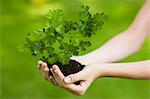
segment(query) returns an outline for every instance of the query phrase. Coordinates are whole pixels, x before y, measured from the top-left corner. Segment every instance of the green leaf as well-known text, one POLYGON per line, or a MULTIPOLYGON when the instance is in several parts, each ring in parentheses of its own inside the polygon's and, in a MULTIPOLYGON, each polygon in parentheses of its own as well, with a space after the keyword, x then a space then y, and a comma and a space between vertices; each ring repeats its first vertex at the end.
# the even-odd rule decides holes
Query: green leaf
POLYGON ((89 48, 91 46, 91 42, 89 41, 81 41, 80 43, 80 47, 82 50, 86 50, 88 46, 89 48))
POLYGON ((52 65, 58 61, 58 57, 55 55, 52 56, 54 57, 49 57, 47 60, 48 63, 52 65))
POLYGON ((104 24, 108 19, 108 17, 104 12, 100 13, 93 14, 89 11, 90 7, 88 6, 81 6, 79 13, 78 11, 77 13, 78 18, 76 19, 70 18, 65 16, 63 10, 61 9, 53 10, 55 11, 50 10, 48 13, 47 18, 48 22, 46 22, 45 27, 38 29, 35 31, 27 34, 25 38, 26 38, 26 40, 25 45, 24 43, 21 49, 22 50, 24 50, 29 49, 33 56, 46 62, 47 62, 52 65, 53 64, 59 62, 64 65, 67 64, 69 64, 70 58, 71 56, 75 55, 77 56, 81 52, 87 51, 89 49, 87 48, 91 46, 90 38, 99 30, 102 29, 102 28, 104 24))
POLYGON ((49 21, 50 26, 55 28, 62 24, 64 21, 64 15, 62 10, 60 9, 59 9, 52 11, 50 10, 47 16, 47 17, 49 21))
POLYGON ((71 55, 69 54, 63 53, 59 53, 58 58, 59 58, 59 62, 63 64, 62 65, 68 64, 70 60, 71 55))
POLYGON ((49 58, 49 54, 47 50, 43 50, 43 56, 45 59, 49 58))

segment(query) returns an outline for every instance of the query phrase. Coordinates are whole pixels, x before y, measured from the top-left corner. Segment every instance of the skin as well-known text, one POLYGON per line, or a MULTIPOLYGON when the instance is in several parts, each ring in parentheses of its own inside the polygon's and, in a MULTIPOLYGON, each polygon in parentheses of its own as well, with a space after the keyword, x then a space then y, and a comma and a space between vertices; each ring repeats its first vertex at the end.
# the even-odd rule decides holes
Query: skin
POLYGON ((150 31, 150 0, 146 0, 144 5, 139 12, 137 16, 129 28, 123 32, 114 37, 99 48, 92 52, 82 56, 74 56, 70 58, 73 59, 81 63, 86 65, 84 69, 76 74, 72 74, 66 77, 64 76, 60 70, 57 65, 52 66, 51 71, 54 77, 50 76, 49 78, 48 74, 49 70, 47 65, 45 62, 39 61, 38 63, 38 67, 41 72, 42 72, 43 76, 48 82, 52 83, 57 86, 61 87, 77 95, 83 95, 94 80, 98 78, 105 77, 116 77, 132 79, 150 79, 150 60, 141 61, 139 62, 119 63, 113 63, 111 62, 116 62, 132 54, 137 52, 140 48, 145 39, 150 31), (77 81, 81 81, 80 85, 78 85, 72 84, 77 81))

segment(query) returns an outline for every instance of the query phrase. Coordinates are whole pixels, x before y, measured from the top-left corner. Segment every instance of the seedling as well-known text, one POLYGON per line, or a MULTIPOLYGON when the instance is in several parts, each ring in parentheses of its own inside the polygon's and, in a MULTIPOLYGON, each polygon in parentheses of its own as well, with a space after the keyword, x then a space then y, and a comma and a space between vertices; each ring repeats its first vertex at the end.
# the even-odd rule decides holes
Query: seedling
MULTIPOLYGON (((69 19, 65 17, 63 10, 61 9, 53 10, 55 11, 50 10, 47 16, 48 21, 45 27, 41 28, 34 32, 30 33, 29 32, 25 38, 26 40, 24 47, 25 49, 29 49, 32 55, 38 59, 46 62, 47 63, 49 68, 51 68, 53 64, 57 64, 65 76, 78 72, 84 68, 84 64, 81 65, 80 63, 74 60, 70 60, 71 55, 72 56, 78 56, 82 51, 86 51, 91 45, 90 39, 96 32, 97 31, 101 29, 108 17, 104 12, 101 13, 91 14, 88 6, 82 6, 78 14, 79 17, 78 20, 69 19)), ((51 72, 50 75, 52 75, 51 72)))

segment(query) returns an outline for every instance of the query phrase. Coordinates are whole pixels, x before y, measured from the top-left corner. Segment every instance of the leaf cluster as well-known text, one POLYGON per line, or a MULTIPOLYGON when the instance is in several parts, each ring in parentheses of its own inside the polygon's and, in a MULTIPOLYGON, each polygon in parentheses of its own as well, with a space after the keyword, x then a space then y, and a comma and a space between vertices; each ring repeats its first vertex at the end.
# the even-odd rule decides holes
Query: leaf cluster
POLYGON ((108 18, 109 17, 102 12, 102 13, 91 14, 88 6, 81 6, 79 13, 78 11, 79 16, 78 20, 73 20, 66 18, 62 9, 58 9, 53 11, 51 9, 49 12, 47 16, 47 20, 48 20, 47 24, 43 28, 33 32, 26 35, 26 42, 24 45, 24 47, 30 50, 33 56, 38 57, 38 59, 40 59, 49 63, 49 64, 53 64, 57 62, 59 62, 64 65, 64 64, 68 64, 70 60, 70 57, 74 55, 79 55, 79 52, 87 50, 87 48, 91 46, 91 43, 89 39, 90 38, 94 35, 96 31, 102 29, 102 27, 104 24, 104 23, 108 18))

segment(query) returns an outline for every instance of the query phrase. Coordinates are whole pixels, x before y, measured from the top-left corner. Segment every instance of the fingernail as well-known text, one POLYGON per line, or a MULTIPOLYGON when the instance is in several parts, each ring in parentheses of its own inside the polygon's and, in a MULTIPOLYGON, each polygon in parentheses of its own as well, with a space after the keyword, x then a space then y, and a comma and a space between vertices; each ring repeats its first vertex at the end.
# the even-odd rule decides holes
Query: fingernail
POLYGON ((38 64, 41 64, 43 62, 40 60, 39 59, 38 64))
POLYGON ((52 68, 50 70, 52 73, 52 68))
POLYGON ((54 65, 52 66, 53 70, 56 70, 56 65, 54 65))
POLYGON ((64 79, 65 83, 69 83, 71 80, 71 78, 69 77, 67 77, 64 79))
POLYGON ((47 64, 45 63, 43 63, 43 66, 47 66, 47 64))
POLYGON ((56 68, 56 65, 51 66, 54 68, 56 68))
POLYGON ((55 65, 55 68, 58 69, 58 67, 59 66, 55 65))

